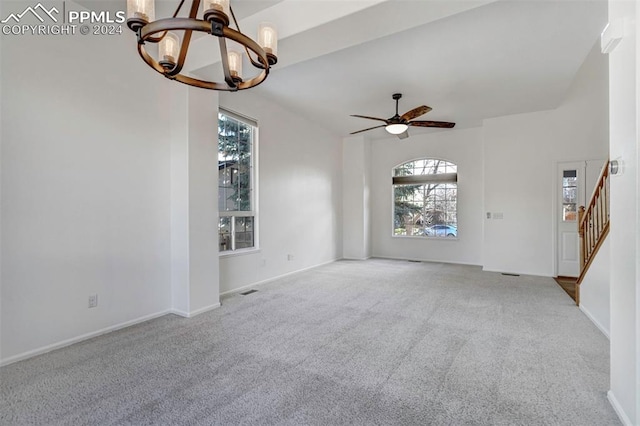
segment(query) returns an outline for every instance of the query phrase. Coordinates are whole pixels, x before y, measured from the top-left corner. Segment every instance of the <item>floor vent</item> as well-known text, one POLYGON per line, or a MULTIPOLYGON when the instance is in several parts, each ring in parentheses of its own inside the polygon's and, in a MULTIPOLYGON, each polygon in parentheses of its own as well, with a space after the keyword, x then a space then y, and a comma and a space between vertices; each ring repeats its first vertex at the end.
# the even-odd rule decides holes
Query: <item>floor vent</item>
POLYGON ((253 289, 251 290, 250 290, 240 293, 242 295, 247 295, 257 292, 258 290, 253 289))
POLYGON ((512 276, 517 277, 521 276, 519 274, 511 273, 502 273, 502 275, 507 276, 512 276))

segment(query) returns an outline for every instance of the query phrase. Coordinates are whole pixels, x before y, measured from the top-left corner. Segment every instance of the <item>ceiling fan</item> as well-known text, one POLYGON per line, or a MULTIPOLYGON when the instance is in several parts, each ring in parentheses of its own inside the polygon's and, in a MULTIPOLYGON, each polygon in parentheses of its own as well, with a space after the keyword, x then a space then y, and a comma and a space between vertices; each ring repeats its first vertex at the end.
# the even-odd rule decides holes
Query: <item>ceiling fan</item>
POLYGON ((403 94, 397 93, 391 96, 396 102, 396 112, 394 116, 388 119, 359 115, 350 115, 356 117, 380 121, 386 123, 384 124, 350 133, 355 134, 374 129, 385 127, 385 130, 391 134, 397 135, 401 139, 406 139, 409 135, 407 130, 409 126, 424 127, 447 128, 453 128, 456 123, 449 122, 437 121, 411 120, 429 112, 433 109, 425 105, 420 106, 409 111, 402 115, 398 115, 398 102, 403 94))

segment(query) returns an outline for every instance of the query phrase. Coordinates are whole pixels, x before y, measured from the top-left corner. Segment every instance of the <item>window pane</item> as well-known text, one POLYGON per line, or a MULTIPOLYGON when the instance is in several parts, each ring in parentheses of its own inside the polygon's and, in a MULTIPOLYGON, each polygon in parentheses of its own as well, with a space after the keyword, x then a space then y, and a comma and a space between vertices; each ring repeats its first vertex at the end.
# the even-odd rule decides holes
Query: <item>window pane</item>
POLYGON ((219 248, 220 252, 229 251, 232 249, 231 242, 231 229, 232 229, 231 225, 232 217, 221 217, 219 221, 219 248))
POLYGON ((428 175, 431 174, 456 173, 458 167, 454 164, 444 160, 434 159, 422 159, 408 162, 401 165, 394 169, 394 176, 428 175))
POLYGON ((218 163, 219 167, 219 211, 253 211, 252 200, 252 151, 253 127, 221 113, 219 119, 218 163))
POLYGON ((224 214, 220 219, 219 230, 220 252, 255 247, 254 227, 255 217, 247 216, 247 212, 254 211, 253 201, 254 197, 253 189, 254 151, 253 147, 255 132, 255 127, 231 113, 220 112, 218 116, 218 166, 219 170, 218 181, 218 199, 219 211, 224 214))
POLYGON ((577 220, 577 216, 576 205, 575 203, 563 203, 563 221, 575 221, 577 220))
POLYGON ((576 201, 577 189, 576 187, 570 187, 566 188, 563 188, 563 202, 566 203, 575 203, 576 201))
POLYGON ((249 248, 254 246, 253 217, 235 217, 235 240, 236 244, 235 248, 238 249, 249 248))
POLYGON ((393 235, 444 237, 457 237, 457 184, 429 184, 427 185, 395 185, 394 190, 394 226, 393 235))

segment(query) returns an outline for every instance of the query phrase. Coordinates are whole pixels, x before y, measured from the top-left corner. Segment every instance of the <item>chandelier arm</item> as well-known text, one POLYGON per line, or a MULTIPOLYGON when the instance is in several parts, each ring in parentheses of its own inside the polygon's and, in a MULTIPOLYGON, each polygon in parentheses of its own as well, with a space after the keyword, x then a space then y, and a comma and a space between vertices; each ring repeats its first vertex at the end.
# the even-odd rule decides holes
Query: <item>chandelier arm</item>
POLYGON ((149 41, 156 33, 174 30, 191 30, 209 33, 211 29, 210 25, 208 22, 201 20, 186 18, 164 18, 149 23, 142 28, 141 33, 141 39, 144 41, 149 41))
POLYGON ((191 9, 189 14, 189 18, 194 19, 196 19, 198 10, 200 5, 200 0, 193 0, 192 2, 191 9))
POLYGON ((185 1, 186 0, 181 0, 179 4, 172 17, 174 18, 177 17, 177 16, 183 5, 185 1))
MULTIPOLYGON (((244 47, 248 58, 254 67, 261 68, 263 68, 262 63, 258 62, 253 59, 247 46, 245 45, 244 47)), ((241 30, 232 7, 229 4, 229 8, 232 18, 232 19, 236 27, 237 31, 241 33, 241 30)))
POLYGON ((176 65, 166 74, 170 75, 170 76, 179 74, 181 71, 184 65, 188 51, 189 46, 192 33, 192 30, 185 30, 184 36, 182 42, 181 47, 176 65))
POLYGON ((143 43, 138 43, 138 52, 142 59, 152 68, 159 73, 164 75, 165 71, 163 67, 150 55, 146 51, 143 43))
POLYGON ((224 37, 233 40, 249 49, 255 53, 260 63, 256 66, 268 72, 269 68, 269 64, 268 59, 266 53, 263 48, 250 38, 242 33, 226 26, 223 31, 224 37))
MULTIPOLYGON (((155 37, 151 37, 146 40, 147 41, 155 43, 162 41, 166 35, 168 31, 164 31, 160 36, 155 37)), ((180 11, 182 6, 183 6, 185 0, 181 0, 177 8, 172 16, 172 18, 178 17, 177 16, 180 11)))
POLYGON ((229 6, 229 9, 232 16, 233 21, 235 24, 236 28, 238 32, 241 32, 241 30, 238 23, 232 8, 230 4, 229 6))

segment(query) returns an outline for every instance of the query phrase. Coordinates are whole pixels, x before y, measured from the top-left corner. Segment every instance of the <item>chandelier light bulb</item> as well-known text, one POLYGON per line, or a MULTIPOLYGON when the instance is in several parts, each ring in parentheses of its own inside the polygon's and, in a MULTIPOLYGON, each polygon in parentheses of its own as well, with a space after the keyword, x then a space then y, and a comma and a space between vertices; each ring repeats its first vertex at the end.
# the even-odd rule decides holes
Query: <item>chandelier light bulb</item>
POLYGON ((168 32, 163 39, 159 42, 159 63, 166 69, 170 69, 174 67, 177 61, 179 55, 180 43, 178 36, 172 32, 168 32))
POLYGON ((266 53, 271 54, 277 56, 277 32, 274 25, 270 23, 264 22, 259 25, 258 34, 258 44, 264 49, 266 53))
POLYGON ((242 53, 237 51, 232 50, 228 52, 229 71, 230 70, 231 77, 235 80, 242 81, 242 53))
POLYGON ((204 19, 208 21, 213 18, 214 20, 225 23, 224 26, 229 24, 230 9, 229 0, 205 0, 203 3, 203 13, 204 19))
POLYGON ((154 0, 127 0, 127 19, 137 21, 144 24, 155 20, 155 4, 154 0))
POLYGON ((399 123, 400 124, 390 124, 385 127, 385 130, 389 133, 395 135, 401 134, 405 132, 408 128, 408 125, 399 123))

